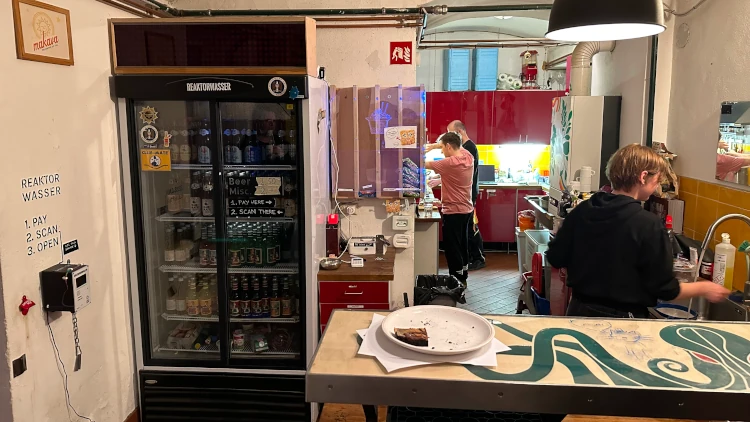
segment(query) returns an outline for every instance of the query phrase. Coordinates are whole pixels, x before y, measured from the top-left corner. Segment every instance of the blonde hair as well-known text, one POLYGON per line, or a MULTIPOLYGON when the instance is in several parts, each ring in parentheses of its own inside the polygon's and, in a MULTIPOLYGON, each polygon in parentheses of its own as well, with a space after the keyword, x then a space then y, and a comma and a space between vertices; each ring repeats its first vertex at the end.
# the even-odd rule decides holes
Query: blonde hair
POLYGON ((677 180, 667 161, 651 148, 636 144, 631 144, 620 149, 609 159, 606 170, 606 174, 610 182, 613 189, 628 191, 640 183, 640 179, 641 173, 645 171, 649 176, 660 175, 663 182, 677 180))

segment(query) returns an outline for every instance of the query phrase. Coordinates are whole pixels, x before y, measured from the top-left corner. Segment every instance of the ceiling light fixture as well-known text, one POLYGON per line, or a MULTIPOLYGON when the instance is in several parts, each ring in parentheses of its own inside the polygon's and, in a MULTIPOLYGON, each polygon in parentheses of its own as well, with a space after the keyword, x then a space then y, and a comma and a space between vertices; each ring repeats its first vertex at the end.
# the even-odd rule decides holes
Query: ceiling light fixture
POLYGON ((502 16, 494 16, 496 19, 505 20, 513 18, 513 16, 510 16, 504 15, 502 16))
POLYGON ((590 0, 555 0, 551 11, 548 30, 546 37, 553 40, 578 42, 589 41, 603 41, 620 40, 646 37, 658 34, 665 30, 664 17, 664 9, 662 0, 638 0, 616 1, 590 0))

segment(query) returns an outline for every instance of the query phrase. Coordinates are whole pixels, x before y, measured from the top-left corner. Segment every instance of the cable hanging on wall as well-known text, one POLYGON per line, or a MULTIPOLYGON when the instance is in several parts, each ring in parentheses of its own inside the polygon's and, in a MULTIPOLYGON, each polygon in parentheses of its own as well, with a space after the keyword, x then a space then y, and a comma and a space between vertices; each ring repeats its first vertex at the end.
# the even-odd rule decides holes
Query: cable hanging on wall
POLYGON ((700 0, 697 4, 687 11, 682 13, 678 13, 676 9, 669 8, 665 3, 664 7, 666 12, 673 15, 678 17, 682 17, 686 16, 690 14, 696 10, 708 0, 700 0))

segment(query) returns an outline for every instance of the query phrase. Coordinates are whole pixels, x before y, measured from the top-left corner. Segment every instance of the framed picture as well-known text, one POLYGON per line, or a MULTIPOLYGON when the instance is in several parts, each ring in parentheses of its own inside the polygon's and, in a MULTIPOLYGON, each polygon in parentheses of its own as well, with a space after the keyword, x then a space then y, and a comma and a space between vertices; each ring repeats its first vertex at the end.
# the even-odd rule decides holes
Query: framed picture
POLYGON ((74 64, 72 39, 70 21, 70 15, 68 10, 33 0, 12 0, 17 52, 17 58, 25 60, 29 60, 70 66, 74 64))

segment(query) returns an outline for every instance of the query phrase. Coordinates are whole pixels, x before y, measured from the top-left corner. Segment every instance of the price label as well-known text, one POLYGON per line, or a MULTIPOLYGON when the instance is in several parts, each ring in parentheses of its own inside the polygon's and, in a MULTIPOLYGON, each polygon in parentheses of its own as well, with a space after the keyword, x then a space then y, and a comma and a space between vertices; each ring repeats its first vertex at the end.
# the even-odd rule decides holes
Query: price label
POLYGON ((281 195, 281 187, 282 183, 280 177, 257 177, 256 180, 257 184, 255 192, 255 196, 276 196, 281 195))

